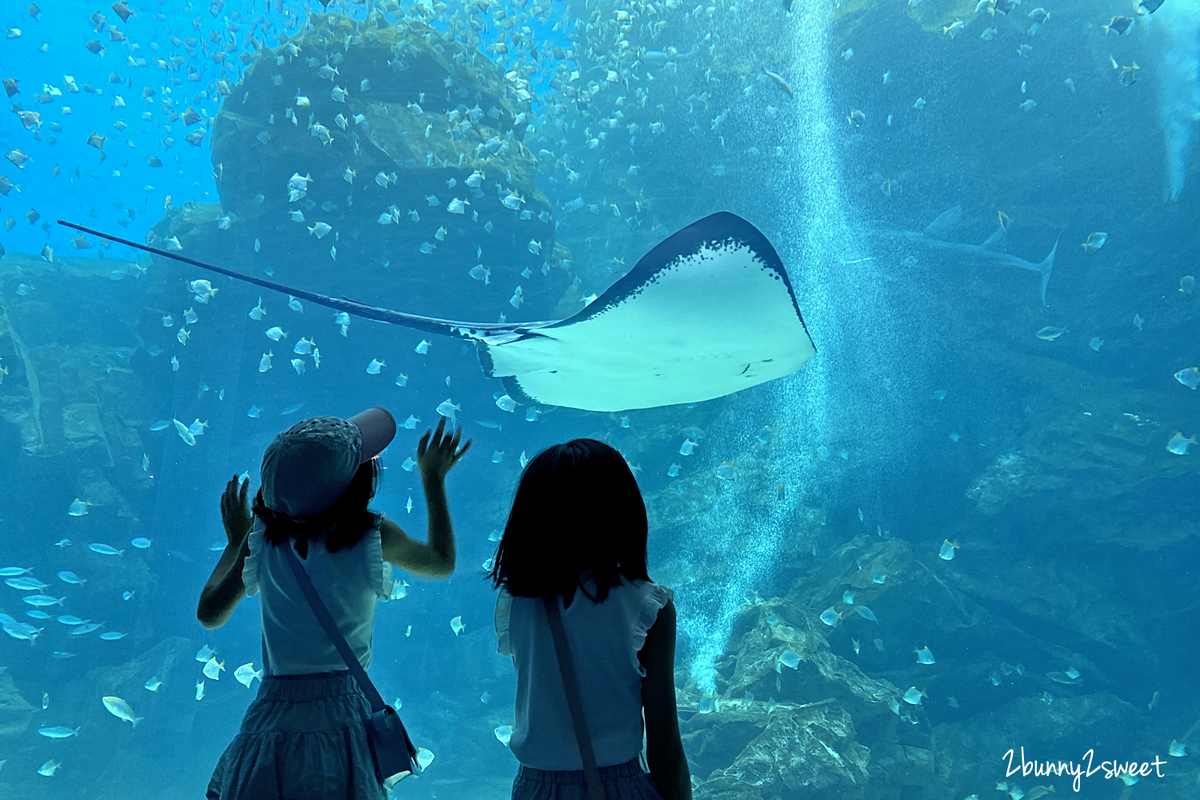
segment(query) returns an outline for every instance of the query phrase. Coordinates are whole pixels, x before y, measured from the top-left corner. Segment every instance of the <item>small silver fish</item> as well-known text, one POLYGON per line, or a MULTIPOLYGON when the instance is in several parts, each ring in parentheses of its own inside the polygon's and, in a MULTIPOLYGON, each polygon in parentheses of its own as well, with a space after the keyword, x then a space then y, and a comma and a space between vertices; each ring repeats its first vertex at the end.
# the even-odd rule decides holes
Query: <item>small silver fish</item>
POLYGON ((103 705, 111 714, 124 721, 129 721, 134 729, 143 718, 135 715, 134 711, 124 699, 114 696, 104 696, 102 700, 103 705))
POLYGON ((234 675, 235 679, 248 688, 250 688, 253 680, 257 678, 261 681, 263 676, 263 669, 255 670, 253 667, 253 661, 240 666, 235 670, 234 675))
POLYGON ((794 92, 786 80, 780 75, 763 67, 762 69, 762 73, 773 81, 784 91, 789 95, 787 96, 794 98, 794 92))
POLYGON ((219 673, 225 669, 223 661, 218 661, 214 655, 206 661, 202 670, 203 674, 208 678, 214 680, 219 680, 219 673))
MULTIPOLYGON (((1196 436, 1186 437, 1180 432, 1176 432, 1170 439, 1167 445, 1167 450, 1172 453, 1178 455, 1184 455, 1188 454, 1189 446, 1197 444, 1196 436)), ((26 602, 30 601, 27 596, 26 602)))
POLYGON ((324 126, 318 123, 311 126, 311 133, 312 137, 317 138, 325 145, 330 145, 333 139, 328 129, 324 126))
POLYGON ((1194 367, 1190 367, 1181 370, 1174 374, 1175 379, 1182 385, 1195 391, 1200 385, 1200 368, 1194 367))

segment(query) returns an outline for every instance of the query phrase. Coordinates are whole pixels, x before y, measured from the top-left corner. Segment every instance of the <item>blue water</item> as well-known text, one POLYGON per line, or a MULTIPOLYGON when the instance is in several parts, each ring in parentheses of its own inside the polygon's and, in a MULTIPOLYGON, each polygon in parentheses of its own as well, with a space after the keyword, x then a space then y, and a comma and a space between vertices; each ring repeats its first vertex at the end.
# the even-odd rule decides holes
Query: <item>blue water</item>
MULTIPOLYGON (((377 508, 419 538, 426 529, 419 475, 402 467, 448 397, 474 447, 448 481, 459 568, 444 582, 407 576, 407 595, 379 607, 371 675, 435 762, 396 792, 425 797, 504 797, 518 764, 492 731, 513 722, 512 663, 495 655, 494 594, 482 579, 526 457, 553 443, 587 435, 617 446, 634 470, 650 511, 650 576, 675 589, 679 615, 676 686, 696 797, 977 798, 1072 792, 1072 778, 1008 774, 1007 749, 1025 747, 1028 760, 1164 762, 1135 784, 1097 774, 1081 779, 1080 797, 1194 798, 1200 745, 1196 566, 1200 552, 1200 449, 1200 406, 1189 368, 1200 366, 1200 192, 1196 146, 1200 114, 1200 2, 1168 0, 1153 14, 1064 0, 1038 28, 1031 1, 995 15, 968 2, 652 4, 594 2, 404 6, 429 24, 429 37, 362 86, 353 70, 328 83, 304 59, 350 57, 371 42, 336 38, 291 57, 280 39, 332 19, 317 1, 143 2, 126 23, 111 9, 71 1, 0 9, 0 77, 19 82, 0 127, 0 176, 15 186, 0 201, 0 350, 0 567, 19 567, 62 604, 36 609, 19 580, 0 592, 0 797, 184 798, 198 796, 254 693, 233 679, 238 665, 261 667, 257 601, 248 598, 224 627, 206 632, 194 618, 197 598, 223 543, 218 497, 230 474, 257 473, 263 449, 279 431, 311 414, 349 415, 375 403, 420 419, 388 448, 377 508), (55 225, 59 218, 138 242, 178 235, 185 255, 313 291, 409 312, 491 322, 569 317, 670 233, 717 210, 734 211, 762 229, 781 255, 818 354, 798 373, 713 401, 608 414, 547 406, 504 412, 469 343, 355 318, 343 332, 332 311, 147 254, 55 225), (467 79, 504 86, 503 126, 520 110, 529 126, 484 151, 486 112, 464 136, 464 167, 423 158, 443 146, 476 101, 457 92, 467 79), (376 97, 409 127, 414 162, 398 161, 351 116, 376 97), (445 209, 452 196, 495 210, 464 184, 478 167, 488 199, 521 185, 531 218, 503 209, 454 218, 445 209), (275 121, 256 118, 243 78, 302 68, 305 86, 280 85, 275 121), (384 227, 374 174, 396 169, 421 192, 384 227), (276 143, 213 157, 222 126, 241 119, 276 143), (476 57, 438 61, 427 99, 409 90, 434 44, 453 55, 452 35, 476 57), (305 202, 282 203, 290 173, 318 175, 305 202), (227 666, 196 700, 205 645, 227 666), (294 94, 306 94, 335 143, 321 146, 294 94), (103 696, 122 697, 142 720, 135 728, 104 709, 103 696), (325 96, 334 85, 349 89, 345 131, 325 96), (1034 271, 1058 241, 1044 305, 1034 271), (187 285, 208 278, 218 293, 201 303, 187 285), (291 349, 304 336, 320 347, 321 363, 291 349), (1125 35, 1103 30, 1115 13, 1135 20, 1125 35), (58 614, 100 624, 80 636, 58 614), (477 262, 494 270, 487 286, 467 274, 477 262), (306 229, 326 218, 337 233, 319 239, 306 229), (171 420, 203 429, 189 446, 171 420), (925 228, 958 205, 956 224, 925 228)), ((407 23, 396 6, 342 1, 331 6, 370 33, 407 23)))

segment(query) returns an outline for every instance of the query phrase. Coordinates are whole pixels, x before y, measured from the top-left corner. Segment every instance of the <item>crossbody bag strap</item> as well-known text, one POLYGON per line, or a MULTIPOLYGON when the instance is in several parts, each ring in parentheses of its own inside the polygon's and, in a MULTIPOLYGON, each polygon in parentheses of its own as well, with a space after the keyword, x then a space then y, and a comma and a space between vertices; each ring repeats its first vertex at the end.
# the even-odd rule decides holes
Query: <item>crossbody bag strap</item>
POLYGON ((302 592, 323 628, 355 678, 361 690, 369 702, 373 713, 382 710, 386 705, 336 625, 328 610, 317 594, 311 581, 288 541, 280 545, 302 592))
POLYGON ((562 677, 568 706, 571 716, 583 766, 584 778, 589 800, 604 800, 605 796, 598 770, 592 741, 585 721, 578 683, 558 604, 558 596, 543 597, 547 613, 554 646, 562 677))

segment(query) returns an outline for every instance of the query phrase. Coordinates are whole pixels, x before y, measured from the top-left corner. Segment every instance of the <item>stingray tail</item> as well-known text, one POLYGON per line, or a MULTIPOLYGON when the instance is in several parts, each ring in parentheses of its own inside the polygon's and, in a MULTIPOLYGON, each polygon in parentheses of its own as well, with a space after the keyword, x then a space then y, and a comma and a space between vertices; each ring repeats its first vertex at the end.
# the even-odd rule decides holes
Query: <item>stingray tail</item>
POLYGON ((319 305, 366 319, 403 326, 422 331, 476 341, 485 336, 495 337, 498 343, 520 336, 532 329, 553 324, 559 320, 538 321, 519 323, 479 323, 420 316, 372 306, 346 298, 337 298, 288 286, 206 263, 184 256, 94 230, 68 221, 58 220, 58 224, 148 253, 183 263, 264 288, 293 296, 319 305))
POLYGON ((1053 248, 1043 261, 1038 265, 1038 269, 1041 275, 1041 281, 1040 294, 1043 305, 1047 305, 1046 296, 1048 285, 1053 271, 1054 261, 1061 233, 1053 248))

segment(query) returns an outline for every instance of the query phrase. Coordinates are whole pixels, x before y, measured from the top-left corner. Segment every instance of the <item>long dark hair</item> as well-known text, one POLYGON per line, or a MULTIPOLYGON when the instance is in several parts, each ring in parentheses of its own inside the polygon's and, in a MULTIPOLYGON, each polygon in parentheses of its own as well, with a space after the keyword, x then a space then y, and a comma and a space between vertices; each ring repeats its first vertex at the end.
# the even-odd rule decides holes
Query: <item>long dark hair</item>
POLYGON ((613 447, 593 439, 577 439, 544 449, 528 463, 520 479, 508 519, 488 576, 494 588, 504 587, 514 596, 536 597, 560 595, 570 599, 581 584, 581 571, 591 570, 597 583, 596 602, 602 602, 621 580, 647 579, 647 516, 644 502, 632 473, 623 457, 613 447))
POLYGON ((368 508, 378 488, 380 473, 377 457, 361 464, 346 490, 328 509, 313 517, 295 518, 273 511, 262 504, 261 493, 256 495, 252 510, 255 516, 265 522, 264 538, 271 544, 277 546, 291 539, 306 541, 322 541, 329 552, 355 546, 377 523, 377 515, 368 508))

